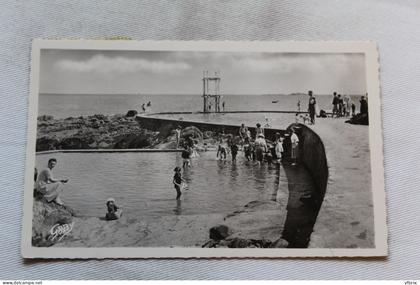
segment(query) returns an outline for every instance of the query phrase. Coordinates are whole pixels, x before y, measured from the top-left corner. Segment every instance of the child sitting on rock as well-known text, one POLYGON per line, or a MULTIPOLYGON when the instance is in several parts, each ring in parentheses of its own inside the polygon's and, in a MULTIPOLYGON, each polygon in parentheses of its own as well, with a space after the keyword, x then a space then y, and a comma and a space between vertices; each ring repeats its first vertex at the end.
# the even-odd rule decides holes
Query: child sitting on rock
POLYGON ((108 198, 106 203, 107 209, 108 212, 107 212, 105 217, 107 221, 108 220, 114 220, 119 219, 122 215, 122 209, 116 206, 114 198, 108 198))

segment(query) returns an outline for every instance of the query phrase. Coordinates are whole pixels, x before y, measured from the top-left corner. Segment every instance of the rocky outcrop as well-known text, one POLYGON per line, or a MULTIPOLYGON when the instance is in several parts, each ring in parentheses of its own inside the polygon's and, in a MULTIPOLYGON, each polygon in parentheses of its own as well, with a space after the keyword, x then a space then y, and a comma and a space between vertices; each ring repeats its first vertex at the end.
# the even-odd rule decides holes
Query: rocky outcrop
POLYGON ((229 228, 225 225, 221 225, 217 226, 210 228, 210 239, 217 240, 222 240, 228 237, 229 235, 229 228))
POLYGON ((223 223, 209 228, 209 239, 201 246, 205 248, 217 248, 221 247, 230 248, 286 248, 290 244, 283 238, 281 234, 283 228, 285 215, 285 206, 275 201, 252 201, 245 205, 241 209, 227 215, 223 219, 223 223))
MULTIPOLYGON (((132 117, 130 118, 119 115, 107 116, 99 114, 95 115, 75 118, 71 117, 64 119, 55 119, 51 116, 45 116, 38 117, 38 125, 36 151, 41 151, 63 149, 103 149, 126 148, 151 148, 160 143, 163 139, 159 136, 159 132, 152 131, 141 128, 137 122, 132 117)), ((128 115, 133 115, 133 112, 128 112, 128 115)))
POLYGON ((60 241, 60 238, 65 238, 63 230, 62 232, 59 227, 69 229, 73 222, 74 211, 68 207, 59 205, 53 202, 48 202, 39 195, 35 195, 34 199, 33 208, 32 238, 32 245, 38 247, 46 247, 51 246, 60 241))
MULTIPOLYGON (((176 148, 176 141, 175 128, 179 125, 173 124, 161 124, 158 128, 144 124, 135 119, 135 110, 129 110, 126 116, 120 115, 107 116, 99 114, 74 118, 70 117, 65 119, 55 119, 51 116, 46 115, 38 117, 38 123, 36 151, 79 149, 137 149, 141 148, 148 149, 172 149, 176 148)), ((217 139, 222 135, 218 132, 210 131, 205 131, 194 125, 195 123, 189 123, 183 122, 181 136, 181 140, 179 146, 183 146, 188 138, 192 139, 199 149, 210 148, 217 144, 217 139)))
POLYGON ((273 241, 268 239, 263 238, 259 239, 238 237, 234 234, 229 235, 229 231, 230 232, 234 231, 225 225, 220 225, 211 228, 209 233, 210 239, 201 247, 206 248, 219 248, 223 247, 228 248, 287 248, 289 243, 285 240, 281 238, 273 241))

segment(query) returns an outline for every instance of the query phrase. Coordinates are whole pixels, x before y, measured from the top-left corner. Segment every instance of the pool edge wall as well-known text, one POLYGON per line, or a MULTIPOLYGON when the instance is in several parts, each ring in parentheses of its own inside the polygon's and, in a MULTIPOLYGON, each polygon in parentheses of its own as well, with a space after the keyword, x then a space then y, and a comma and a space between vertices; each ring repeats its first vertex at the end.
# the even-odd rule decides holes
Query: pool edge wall
POLYGON ((291 124, 287 129, 290 133, 292 128, 295 128, 297 134, 300 141, 299 142, 299 161, 302 162, 310 173, 315 183, 315 187, 322 201, 326 191, 328 183, 329 172, 328 167, 327 156, 325 150, 324 144, 322 140, 318 134, 308 127, 302 124, 291 124))
MULTIPOLYGON (((155 114, 154 117, 144 116, 140 115, 136 116, 136 120, 140 125, 143 128, 154 131, 159 131, 161 136, 167 136, 180 125, 182 129, 183 128, 194 126, 198 128, 203 132, 206 131, 210 131, 218 133, 229 133, 239 135, 239 125, 220 124, 186 120, 181 120, 162 118, 155 117, 159 115, 160 114, 155 114)), ((282 135, 287 131, 281 129, 265 128, 265 134, 266 138, 270 140, 274 140, 276 132, 282 135)), ((255 127, 246 126, 251 132, 252 136, 255 136, 255 127)))

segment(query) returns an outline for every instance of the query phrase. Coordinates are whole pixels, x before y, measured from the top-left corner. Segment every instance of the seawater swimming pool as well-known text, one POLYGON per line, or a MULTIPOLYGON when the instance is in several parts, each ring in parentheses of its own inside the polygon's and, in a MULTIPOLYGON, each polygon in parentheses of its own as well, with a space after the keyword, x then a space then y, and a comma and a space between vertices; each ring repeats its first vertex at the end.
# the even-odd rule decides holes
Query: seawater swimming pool
POLYGON ((279 178, 279 167, 265 165, 261 166, 245 160, 241 151, 235 164, 229 160, 223 161, 217 160, 215 152, 208 152, 200 153, 200 157, 192 159, 192 167, 182 172, 189 185, 189 189, 184 191, 180 204, 175 199, 176 193, 172 183, 174 167, 182 165, 182 161, 179 153, 160 152, 156 153, 139 152, 137 153, 67 153, 37 154, 36 159, 36 167, 40 170, 46 167, 49 158, 54 157, 58 160, 57 166, 53 171, 55 177, 59 178, 64 177, 69 178, 69 182, 65 185, 63 196, 64 202, 76 210, 79 216, 88 216, 103 217, 106 211, 105 202, 107 198, 112 197, 116 199, 118 205, 124 209, 124 214, 131 217, 171 215, 185 215, 215 213, 230 213, 255 200, 271 200, 277 197, 279 178))

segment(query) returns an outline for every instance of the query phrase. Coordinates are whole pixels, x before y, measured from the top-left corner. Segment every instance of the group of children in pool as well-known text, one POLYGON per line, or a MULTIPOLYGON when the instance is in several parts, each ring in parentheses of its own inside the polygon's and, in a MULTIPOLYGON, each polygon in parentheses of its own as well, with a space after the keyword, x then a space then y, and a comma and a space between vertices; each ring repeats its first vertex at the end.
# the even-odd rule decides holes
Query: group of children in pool
MULTIPOLYGON (((220 138, 219 141, 216 157, 225 161, 229 152, 231 154, 232 162, 236 162, 236 158, 241 145, 246 159, 249 161, 255 161, 261 165, 265 162, 270 165, 274 162, 280 163, 283 156, 284 149, 283 144, 284 138, 280 134, 276 132, 275 141, 268 144, 265 138, 264 131, 260 124, 256 124, 256 137, 254 142, 251 137, 251 133, 246 126, 242 124, 239 131, 239 136, 227 135, 227 139, 220 138)), ((175 167, 174 172, 173 183, 177 193, 176 199, 179 200, 182 194, 182 190, 188 187, 181 173, 181 167, 175 167)), ((297 148, 299 141, 299 139, 293 128, 292 133, 290 137, 292 165, 296 165, 297 153, 298 153, 297 148)), ((183 159, 183 169, 190 167, 190 157, 196 152, 195 148, 187 143, 181 155, 183 159)))

